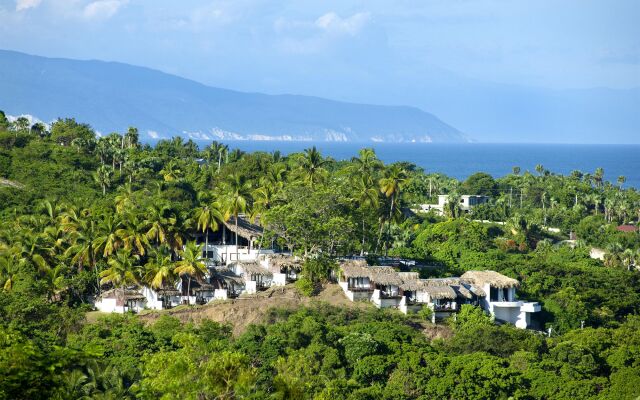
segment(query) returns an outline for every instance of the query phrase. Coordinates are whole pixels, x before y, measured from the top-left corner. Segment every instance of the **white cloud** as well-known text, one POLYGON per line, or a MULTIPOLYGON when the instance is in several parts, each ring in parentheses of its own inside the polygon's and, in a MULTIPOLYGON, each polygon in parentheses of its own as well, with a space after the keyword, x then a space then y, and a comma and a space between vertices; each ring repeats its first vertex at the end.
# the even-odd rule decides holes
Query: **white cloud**
POLYGON ((117 13, 120 8, 128 2, 128 0, 97 0, 99 1, 94 1, 86 5, 83 10, 83 16, 90 19, 97 18, 101 18, 106 19, 111 17, 117 13))
POLYGON ((38 7, 40 5, 41 1, 42 0, 17 0, 16 3, 16 11, 20 11, 38 7))
POLYGON ((353 36, 359 33, 365 25, 369 22, 371 15, 369 12, 360 12, 346 18, 342 18, 334 12, 329 12, 319 17, 315 22, 315 26, 324 30, 329 33, 348 34, 353 36))
POLYGON ((152 130, 148 130, 147 133, 148 136, 153 139, 158 139, 160 138, 160 134, 159 136, 158 132, 152 130))

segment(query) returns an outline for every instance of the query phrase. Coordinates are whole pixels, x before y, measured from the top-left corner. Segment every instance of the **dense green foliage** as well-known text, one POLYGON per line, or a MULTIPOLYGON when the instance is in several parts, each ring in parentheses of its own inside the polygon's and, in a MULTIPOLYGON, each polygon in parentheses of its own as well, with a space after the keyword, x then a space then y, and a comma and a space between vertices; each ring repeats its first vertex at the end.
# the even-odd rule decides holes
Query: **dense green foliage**
POLYGON ((195 143, 178 138, 160 141, 154 148, 139 143, 136 128, 96 139, 90 127, 69 119, 57 121, 49 128, 19 120, 9 123, 0 112, 0 267, 0 399, 77 398, 315 398, 319 399, 500 398, 636 398, 640 385, 640 278, 636 266, 640 260, 640 235, 616 231, 617 224, 637 224, 640 196, 636 190, 605 182, 603 171, 558 176, 539 166, 535 174, 518 171, 498 179, 479 172, 462 183, 439 174, 428 174, 408 162, 384 166, 368 148, 348 162, 322 157, 314 147, 298 154, 243 153, 216 142, 201 151, 195 143), (195 326, 165 316, 148 326, 135 316, 111 316, 91 324, 83 320, 92 298, 103 288, 137 283, 157 287, 173 283, 181 276, 195 278, 204 273, 193 238, 196 232, 214 230, 237 214, 246 214, 266 227, 261 247, 274 245, 305 257, 302 277, 296 285, 305 295, 313 295, 330 277, 337 255, 367 254, 370 259, 385 254, 409 257, 434 266, 420 271, 423 276, 450 276, 474 269, 492 269, 521 280, 518 296, 543 304, 539 328, 552 328, 552 336, 495 325, 477 309, 464 307, 443 338, 430 340, 418 329, 429 325, 428 314, 407 318, 395 312, 359 311, 320 307, 295 311, 270 311, 268 324, 251 326, 240 337, 232 337, 230 327, 207 321, 195 326), (440 192, 450 195, 444 216, 411 214, 410 209, 423 202, 434 202, 440 192), (487 194, 492 200, 464 215, 457 206, 460 194, 487 194), (593 246, 607 250, 604 262, 588 257, 593 246), (577 234, 577 242, 565 241, 570 230, 577 234))

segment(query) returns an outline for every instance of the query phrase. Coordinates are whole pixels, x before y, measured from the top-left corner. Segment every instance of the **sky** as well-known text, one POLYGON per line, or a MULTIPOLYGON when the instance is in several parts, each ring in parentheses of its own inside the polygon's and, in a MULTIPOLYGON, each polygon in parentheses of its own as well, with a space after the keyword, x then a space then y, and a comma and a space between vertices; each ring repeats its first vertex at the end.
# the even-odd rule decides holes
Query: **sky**
POLYGON ((53 57, 117 61, 154 68, 214 86, 254 92, 308 94, 340 100, 382 104, 405 104, 428 108, 435 104, 423 101, 425 91, 437 86, 500 85, 557 90, 599 88, 627 89, 640 87, 640 0, 538 0, 534 1, 464 0, 277 1, 253 0, 182 1, 157 0, 0 0, 0 48, 53 57))

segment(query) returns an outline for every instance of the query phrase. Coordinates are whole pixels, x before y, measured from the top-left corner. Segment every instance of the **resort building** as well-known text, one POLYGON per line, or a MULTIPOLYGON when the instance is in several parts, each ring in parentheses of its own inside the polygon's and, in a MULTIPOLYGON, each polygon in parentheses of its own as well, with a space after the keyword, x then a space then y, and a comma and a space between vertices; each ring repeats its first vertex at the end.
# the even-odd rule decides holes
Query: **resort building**
POLYGON ((208 265, 227 265, 233 262, 240 261, 256 261, 260 255, 274 254, 273 249, 263 249, 255 244, 263 234, 263 228, 260 226, 249 221, 243 214, 238 216, 237 226, 233 216, 227 221, 222 224, 222 228, 214 232, 211 231, 195 233, 196 242, 203 245, 203 252, 202 257, 208 265), (236 247, 236 231, 238 235, 238 244, 236 247))
POLYGON ((341 264, 337 281, 347 297, 352 301, 361 300, 371 301, 379 308, 396 308, 405 314, 417 312, 426 306, 432 310, 434 318, 445 318, 459 311, 460 305, 469 304, 478 306, 494 317, 496 321, 513 324, 517 327, 525 329, 531 325, 531 314, 540 311, 539 303, 516 300, 515 291, 518 281, 493 271, 470 271, 459 277, 432 279, 419 279, 418 274, 414 272, 396 272, 395 268, 384 266, 367 266, 365 262, 349 260, 341 264))
POLYGON ((468 271, 461 276, 462 280, 481 288, 487 294, 480 299, 480 306, 485 310, 495 317, 495 320, 501 322, 507 322, 524 329, 531 325, 531 314, 541 310, 541 306, 536 302, 527 302, 516 300, 516 289, 519 285, 518 281, 512 278, 507 277, 494 271, 468 271))
POLYGON ((244 285, 244 293, 253 294, 260 290, 264 290, 271 286, 273 275, 274 274, 262 266, 256 261, 251 261, 249 262, 233 262, 228 266, 231 272, 243 279, 244 285))
POLYGON ((135 289, 121 288, 115 288, 102 292, 97 298, 94 305, 98 311, 113 313, 123 313, 131 311, 138 312, 145 308, 145 296, 139 291, 135 289))
POLYGON ((140 290, 145 298, 145 307, 151 309, 159 310, 172 308, 181 304, 182 298, 180 291, 176 287, 168 286, 159 289, 155 289, 145 286, 140 290))
MULTIPOLYGON (((459 206, 462 211, 466 213, 470 212, 475 206, 482 204, 488 203, 491 197, 480 195, 461 195, 460 198, 460 202, 459 206)), ((422 204, 417 211, 426 212, 433 210, 439 214, 443 214, 450 195, 438 195, 438 204, 422 204)))
POLYGON ((265 255, 261 256, 260 263, 264 268, 268 270, 273 274, 271 284, 273 286, 283 286, 297 280, 302 269, 302 258, 284 254, 273 254, 271 255, 265 255))

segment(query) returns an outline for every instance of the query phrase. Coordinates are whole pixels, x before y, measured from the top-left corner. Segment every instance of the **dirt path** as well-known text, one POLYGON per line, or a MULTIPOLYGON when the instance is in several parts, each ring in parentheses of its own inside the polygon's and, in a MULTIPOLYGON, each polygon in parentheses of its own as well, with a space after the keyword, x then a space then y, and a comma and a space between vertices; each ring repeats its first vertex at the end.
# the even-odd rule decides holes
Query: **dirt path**
POLYGON ((151 323, 162 315, 170 315, 178 318, 182 321, 197 323, 207 319, 222 323, 230 323, 233 327, 233 335, 240 335, 248 325, 265 322, 268 310, 274 308, 294 309, 316 303, 326 303, 336 306, 365 309, 374 307, 372 304, 361 302, 351 302, 345 296, 341 288, 335 284, 329 284, 316 296, 309 298, 300 295, 295 288, 291 286, 274 288, 252 295, 243 295, 237 299, 217 301, 202 306, 186 307, 179 307, 169 310, 144 312, 139 315, 142 320, 151 323))

